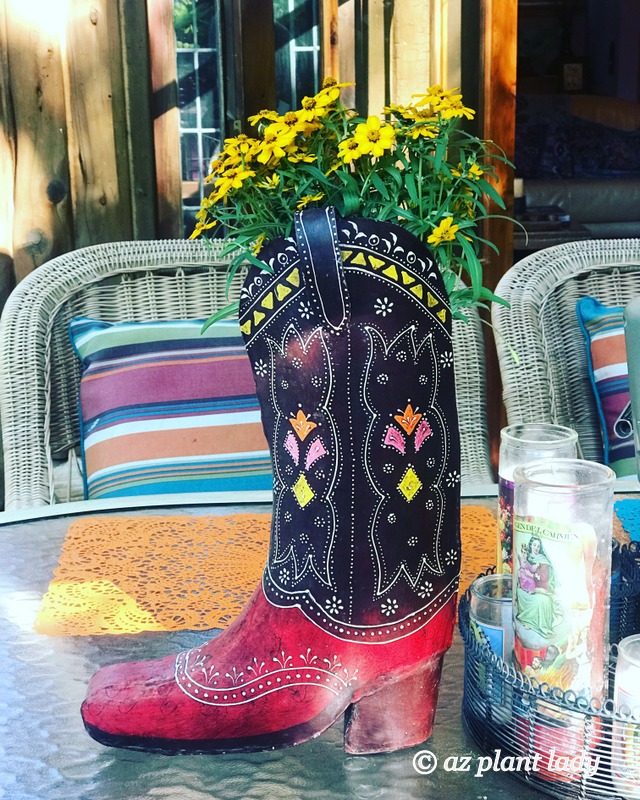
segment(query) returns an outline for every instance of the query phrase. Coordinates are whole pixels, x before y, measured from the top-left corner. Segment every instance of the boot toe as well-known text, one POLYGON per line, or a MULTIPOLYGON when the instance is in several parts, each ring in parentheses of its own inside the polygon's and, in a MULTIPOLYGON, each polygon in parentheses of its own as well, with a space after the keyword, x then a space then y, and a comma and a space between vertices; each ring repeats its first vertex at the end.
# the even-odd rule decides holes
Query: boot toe
POLYGON ((162 719, 170 715, 170 696, 175 685, 174 676, 175 656, 155 661, 116 664, 102 668, 91 678, 81 710, 82 718, 90 734, 93 730, 114 736, 162 735, 162 719), (153 731, 154 726, 160 730, 153 731))

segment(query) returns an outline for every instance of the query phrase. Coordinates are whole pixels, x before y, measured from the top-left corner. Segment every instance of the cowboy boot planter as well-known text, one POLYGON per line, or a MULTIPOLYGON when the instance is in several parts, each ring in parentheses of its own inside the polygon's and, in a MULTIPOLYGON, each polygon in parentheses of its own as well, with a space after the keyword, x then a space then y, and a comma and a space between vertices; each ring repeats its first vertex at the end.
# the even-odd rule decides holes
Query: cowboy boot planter
POLYGON ((273 463, 274 497, 270 551, 262 583, 235 623, 208 644, 163 660, 106 667, 92 679, 82 712, 89 734, 105 744, 167 752, 211 752, 247 751, 295 745, 317 736, 346 711, 345 746, 350 753, 385 752, 419 743, 431 734, 443 654, 451 644, 459 570, 459 452, 449 309, 440 274, 427 250, 404 229, 367 220, 339 220, 331 209, 303 212, 296 217, 296 238, 272 243, 260 255, 274 274, 251 267, 241 298, 241 325, 255 377, 273 463))

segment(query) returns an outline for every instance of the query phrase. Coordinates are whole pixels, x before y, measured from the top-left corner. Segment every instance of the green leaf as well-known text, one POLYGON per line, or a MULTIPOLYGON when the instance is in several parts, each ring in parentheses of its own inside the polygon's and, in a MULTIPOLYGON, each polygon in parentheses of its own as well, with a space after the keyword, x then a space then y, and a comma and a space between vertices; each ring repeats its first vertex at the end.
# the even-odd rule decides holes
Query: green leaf
POLYGON ((371 176, 371 181, 374 186, 378 191, 386 200, 390 199, 389 191, 380 177, 378 173, 372 171, 371 176))
POLYGON ((239 301, 236 301, 219 310, 212 315, 206 320, 201 329, 201 333, 204 333, 210 326, 219 321, 233 316, 237 317, 239 310, 239 301))
POLYGON ((414 176, 410 173, 406 173, 404 176, 404 181, 411 200, 416 204, 419 202, 418 197, 414 176))
POLYGON ((496 189, 490 182, 481 179, 476 182, 479 188, 497 204, 500 208, 504 209, 505 205, 503 200, 500 195, 496 189))
POLYGON ((395 166, 389 165, 383 170, 388 173, 392 177, 396 183, 398 187, 402 187, 403 183, 403 180, 401 172, 395 166))

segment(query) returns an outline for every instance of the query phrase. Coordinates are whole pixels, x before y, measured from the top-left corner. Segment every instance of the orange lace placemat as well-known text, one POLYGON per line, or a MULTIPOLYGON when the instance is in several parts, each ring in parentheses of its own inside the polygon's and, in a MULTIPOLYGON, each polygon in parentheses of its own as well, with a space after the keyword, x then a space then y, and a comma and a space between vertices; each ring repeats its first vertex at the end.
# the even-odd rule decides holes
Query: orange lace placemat
MULTIPOLYGON (((36 631, 50 635, 82 635, 135 633, 146 631, 200 630, 225 627, 241 611, 261 577, 268 547, 270 514, 247 514, 225 516, 191 516, 97 517, 78 520, 69 527, 58 566, 40 605, 35 624, 36 631)), ((466 506, 462 508, 461 525, 463 545, 461 588, 465 589, 477 575, 495 563, 495 517, 487 507, 466 506)))

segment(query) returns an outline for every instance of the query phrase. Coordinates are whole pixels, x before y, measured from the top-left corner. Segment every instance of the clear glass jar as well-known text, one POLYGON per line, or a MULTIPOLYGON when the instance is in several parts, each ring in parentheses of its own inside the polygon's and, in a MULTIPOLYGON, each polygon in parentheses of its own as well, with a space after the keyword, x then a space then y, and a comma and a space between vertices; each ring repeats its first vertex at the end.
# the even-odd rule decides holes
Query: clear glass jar
POLYGON ((615 710, 628 717, 628 722, 614 721, 612 736, 612 779, 617 792, 623 797, 632 800, 640 799, 640 634, 635 634, 622 640, 618 645, 618 654, 616 667, 614 696, 615 710))
POLYGON ((566 691, 571 690, 589 700, 603 695, 608 641, 612 542, 614 473, 608 466, 578 459, 546 459, 518 466, 514 470, 514 587, 513 595, 514 663, 518 669, 533 678, 566 691))
POLYGON ((513 472, 515 467, 530 461, 546 458, 573 458, 577 456, 578 437, 576 432, 569 427, 547 423, 519 423, 502 428, 498 467, 499 485, 497 527, 497 572, 512 573, 513 567, 513 472))

